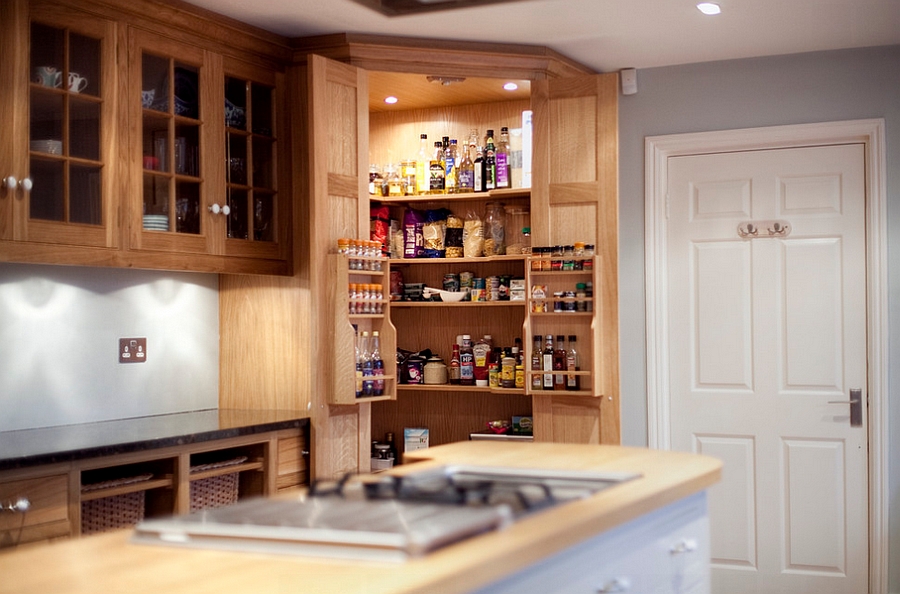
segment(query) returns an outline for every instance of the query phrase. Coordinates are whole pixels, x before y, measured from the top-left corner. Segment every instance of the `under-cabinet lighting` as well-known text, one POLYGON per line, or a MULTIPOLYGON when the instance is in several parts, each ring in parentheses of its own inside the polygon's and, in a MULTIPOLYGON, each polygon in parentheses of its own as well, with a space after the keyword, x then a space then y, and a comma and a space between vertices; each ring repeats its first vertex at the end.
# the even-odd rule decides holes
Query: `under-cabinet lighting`
POLYGON ((395 104, 398 102, 398 98, 394 96, 389 96, 384 99, 385 104, 395 104))
POLYGON ((718 14, 722 11, 720 7, 717 3, 711 2, 701 2, 696 5, 699 10, 703 13, 707 15, 714 15, 718 14))
POLYGON ((503 85, 503 89, 509 91, 514 91, 518 89, 518 85, 516 83, 512 82, 508 82, 503 85))

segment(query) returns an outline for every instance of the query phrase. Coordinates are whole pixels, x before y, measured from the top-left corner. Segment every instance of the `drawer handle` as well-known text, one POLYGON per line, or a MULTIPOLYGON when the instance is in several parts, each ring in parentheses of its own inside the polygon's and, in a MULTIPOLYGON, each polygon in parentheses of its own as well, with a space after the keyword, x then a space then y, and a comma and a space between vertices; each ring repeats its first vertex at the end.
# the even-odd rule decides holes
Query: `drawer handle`
POLYGON ((678 555, 682 554, 696 551, 698 547, 697 539, 683 539, 670 549, 670 553, 673 555, 678 555))
POLYGON ((620 592, 625 592, 631 589, 631 583, 630 579, 622 577, 624 578, 616 578, 600 587, 596 590, 597 594, 606 594, 620 592))
POLYGON ((20 497, 15 502, 11 502, 6 504, 0 503, 0 511, 9 511, 15 513, 24 513, 28 511, 31 505, 29 500, 24 497, 20 497))

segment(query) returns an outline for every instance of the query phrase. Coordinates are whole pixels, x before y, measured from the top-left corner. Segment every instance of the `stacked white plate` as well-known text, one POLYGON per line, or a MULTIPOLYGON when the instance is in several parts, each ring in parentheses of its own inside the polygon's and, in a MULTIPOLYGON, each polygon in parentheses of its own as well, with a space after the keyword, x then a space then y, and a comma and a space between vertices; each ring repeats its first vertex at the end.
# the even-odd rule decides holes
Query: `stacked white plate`
POLYGON ((169 221, 167 215, 143 215, 143 228, 147 230, 169 231, 169 221))
POLYGON ((30 149, 33 151, 57 155, 62 154, 62 140, 46 139, 48 140, 32 140, 30 143, 30 149))

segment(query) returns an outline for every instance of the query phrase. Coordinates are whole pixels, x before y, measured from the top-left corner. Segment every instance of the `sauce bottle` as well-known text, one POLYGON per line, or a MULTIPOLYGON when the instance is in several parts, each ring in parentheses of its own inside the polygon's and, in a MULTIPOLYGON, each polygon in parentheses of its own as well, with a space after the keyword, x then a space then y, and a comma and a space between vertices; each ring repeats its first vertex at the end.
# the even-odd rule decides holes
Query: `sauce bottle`
POLYGON ((452 344, 452 354, 449 366, 449 383, 456 385, 460 384, 460 348, 458 344, 452 344))
POLYGON ((460 377, 460 385, 475 385, 475 367, 474 356, 471 339, 471 336, 466 334, 462 338, 462 344, 459 349, 460 377))

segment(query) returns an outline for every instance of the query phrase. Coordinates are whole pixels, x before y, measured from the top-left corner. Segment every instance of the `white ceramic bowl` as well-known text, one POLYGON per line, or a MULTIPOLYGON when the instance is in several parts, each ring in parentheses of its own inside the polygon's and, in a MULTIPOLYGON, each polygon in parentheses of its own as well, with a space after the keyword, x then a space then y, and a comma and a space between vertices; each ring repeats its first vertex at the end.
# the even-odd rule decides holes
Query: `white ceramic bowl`
POLYGON ((438 289, 428 287, 424 287, 423 291, 423 295, 428 298, 435 294, 439 295, 442 301, 448 303, 454 303, 462 301, 468 293, 465 291, 454 292, 438 289))

